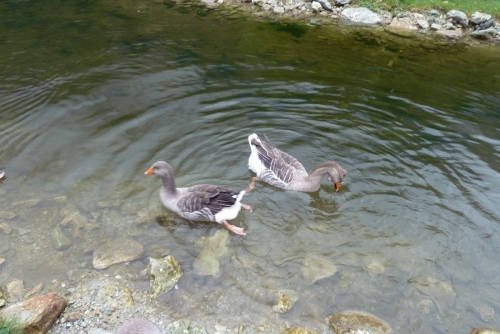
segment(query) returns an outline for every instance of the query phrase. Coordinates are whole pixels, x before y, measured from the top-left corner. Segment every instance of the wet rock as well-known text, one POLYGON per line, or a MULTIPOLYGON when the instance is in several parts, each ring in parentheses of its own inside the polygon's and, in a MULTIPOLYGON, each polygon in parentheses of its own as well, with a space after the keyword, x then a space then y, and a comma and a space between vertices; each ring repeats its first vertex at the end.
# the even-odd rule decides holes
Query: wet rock
POLYGON ((298 294, 296 291, 292 290, 281 290, 277 292, 277 304, 273 306, 273 311, 276 312, 280 313, 284 313, 290 310, 298 299, 298 294))
POLYGON ((318 334, 317 332, 311 331, 301 327, 295 327, 288 329, 283 332, 282 334, 318 334))
POLYGON ((14 213, 9 211, 0 211, 0 219, 5 220, 12 220, 16 218, 18 216, 14 213))
POLYGON ((4 309, 0 310, 0 317, 9 319, 15 317, 23 326, 26 333, 41 334, 47 333, 57 319, 59 315, 63 312, 67 305, 67 303, 65 299, 55 294, 51 293, 49 294, 36 296, 28 300, 15 304, 4 309))
POLYGON ((118 329, 117 334, 162 334, 161 330, 159 329, 157 325, 150 321, 145 319, 135 319, 127 322, 123 326, 118 329))
POLYGON ((0 267, 6 260, 6 259, 1 257, 0 258, 0 267))
POLYGON ((327 259, 323 257, 319 256, 315 254, 309 254, 304 258, 304 263, 302 268, 302 272, 306 281, 311 285, 315 283, 318 280, 328 277, 332 276, 337 270, 336 265, 331 262, 327 259))
POLYGON ((149 258, 150 262, 148 266, 148 272, 150 279, 150 283, 153 296, 156 297, 163 293, 167 292, 175 286, 180 279, 182 277, 183 273, 178 262, 173 256, 169 255, 162 259, 149 258))
POLYGON ((15 299, 23 295, 24 291, 24 284, 22 280, 17 279, 13 279, 13 280, 7 283, 6 285, 7 293, 11 299, 15 299))
POLYGON ((500 331, 494 330, 495 329, 483 328, 474 328, 471 332, 470 334, 500 334, 500 331))
POLYGON ((73 230, 73 238, 80 238, 82 235, 82 229, 84 228, 88 221, 87 217, 84 216, 78 212, 72 212, 65 215, 61 223, 62 227, 71 227, 73 230))
POLYGON ((204 238, 200 241, 202 248, 199 254, 193 263, 194 272, 199 275, 219 277, 220 268, 219 258, 223 256, 227 253, 227 243, 229 235, 228 230, 218 230, 213 237, 204 238))
POLYGON ((52 231, 51 236, 54 248, 59 251, 65 250, 65 249, 69 248, 72 244, 71 240, 65 235, 61 228, 57 227, 52 231))
POLYGON ((36 207, 40 202, 42 200, 38 199, 28 199, 30 200, 26 200, 18 202, 13 203, 14 206, 18 206, 28 208, 36 207))
POLYGON ((27 299, 32 296, 39 293, 43 288, 43 283, 40 283, 34 287, 30 290, 24 295, 24 299, 27 299))
POLYGON ((490 322, 494 321, 495 317, 495 311, 491 306, 487 305, 483 305, 479 306, 475 306, 474 308, 484 322, 490 322))
POLYGON ((326 320, 330 328, 333 329, 336 334, 351 333, 387 334, 392 333, 392 330, 388 324, 383 320, 370 313, 355 311, 346 311, 339 313, 330 315, 326 320))
POLYGON ((378 25, 382 23, 382 18, 377 14, 373 12, 368 8, 364 7, 355 8, 351 7, 351 8, 344 9, 341 13, 341 17, 348 20, 352 23, 355 24, 372 26, 373 25, 378 25))
POLYGON ((142 257, 144 253, 144 247, 139 243, 131 239, 119 239, 109 240, 95 249, 93 253, 93 267, 98 270, 105 269, 115 264, 132 261, 134 261, 142 257))
POLYGON ((12 228, 11 227, 8 223, 4 222, 0 223, 0 231, 7 235, 11 233, 12 232, 12 228))
POLYGON ((460 25, 463 27, 467 27, 469 22, 469 21, 466 14, 464 12, 456 10, 452 10, 446 13, 446 18, 451 20, 451 21, 460 25))

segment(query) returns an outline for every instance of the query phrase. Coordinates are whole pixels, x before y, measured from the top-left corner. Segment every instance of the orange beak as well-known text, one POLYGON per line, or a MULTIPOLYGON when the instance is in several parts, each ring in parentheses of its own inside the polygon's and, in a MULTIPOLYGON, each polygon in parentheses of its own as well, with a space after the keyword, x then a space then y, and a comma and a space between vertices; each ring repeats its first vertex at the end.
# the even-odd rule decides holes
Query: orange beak
POLYGON ((342 185, 342 183, 335 183, 335 190, 337 193, 340 189, 342 185))
POLYGON ((143 173, 146 175, 150 175, 154 173, 153 168, 154 167, 151 167, 143 173))

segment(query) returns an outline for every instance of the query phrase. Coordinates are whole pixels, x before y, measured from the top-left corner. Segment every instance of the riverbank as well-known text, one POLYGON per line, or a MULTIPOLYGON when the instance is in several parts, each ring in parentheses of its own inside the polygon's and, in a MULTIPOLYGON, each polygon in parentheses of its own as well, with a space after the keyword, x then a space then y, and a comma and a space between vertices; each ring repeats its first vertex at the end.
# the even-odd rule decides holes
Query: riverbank
POLYGON ((415 38, 434 39, 438 42, 444 41, 451 43, 461 42, 470 45, 500 45, 500 25, 492 14, 477 11, 469 15, 459 10, 442 11, 435 9, 416 9, 409 11, 398 8, 388 10, 385 2, 379 2, 377 7, 373 7, 373 2, 368 3, 370 8, 353 5, 350 0, 315 0, 311 1, 297 0, 253 0, 245 2, 236 0, 201 0, 203 4, 209 8, 219 8, 232 11, 236 7, 256 18, 264 20, 274 20, 307 25, 330 25, 351 26, 369 28, 380 34, 388 34, 406 38, 415 38))

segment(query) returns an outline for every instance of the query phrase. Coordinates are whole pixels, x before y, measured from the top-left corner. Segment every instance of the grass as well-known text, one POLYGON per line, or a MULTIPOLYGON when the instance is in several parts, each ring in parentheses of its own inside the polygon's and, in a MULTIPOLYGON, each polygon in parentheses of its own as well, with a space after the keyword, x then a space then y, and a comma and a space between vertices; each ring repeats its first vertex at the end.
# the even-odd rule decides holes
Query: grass
POLYGON ((24 334, 24 330, 23 330, 21 325, 14 319, 7 320, 1 319, 0 320, 0 334, 24 334))
POLYGON ((381 8, 392 11, 400 11, 423 10, 437 9, 445 12, 453 9, 460 10, 470 15, 477 11, 478 11, 490 14, 498 18, 500 17, 500 0, 354 0, 353 3, 372 9, 381 8))

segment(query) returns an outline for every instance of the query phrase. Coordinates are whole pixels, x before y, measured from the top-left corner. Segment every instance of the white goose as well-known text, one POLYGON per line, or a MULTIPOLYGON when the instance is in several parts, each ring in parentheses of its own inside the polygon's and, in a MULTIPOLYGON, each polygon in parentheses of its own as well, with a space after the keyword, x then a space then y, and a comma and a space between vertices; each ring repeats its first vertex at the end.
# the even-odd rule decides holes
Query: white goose
POLYGON ((238 235, 245 235, 244 229, 230 224, 226 221, 236 218, 242 207, 248 211, 252 211, 251 207, 240 202, 246 191, 235 191, 231 189, 213 185, 205 184, 188 187, 176 188, 172 167, 166 161, 157 161, 143 174, 148 175, 154 174, 160 177, 163 185, 160 190, 160 198, 163 204, 166 208, 184 218, 194 221, 208 221, 222 223, 231 231, 238 235))
MULTIPOLYGON (((334 183, 336 192, 340 190, 343 181, 347 173, 339 164, 333 161, 326 161, 314 168, 309 175, 303 165, 296 159, 292 156, 280 150, 273 145, 266 136, 266 140, 262 140, 254 133, 248 137, 251 153, 248 162, 248 166, 257 176, 257 178, 273 186, 287 190, 306 192, 314 192, 319 190, 323 176, 328 175, 328 179, 334 183)), ((256 178, 254 177, 248 188, 250 191, 254 187, 256 178)))

